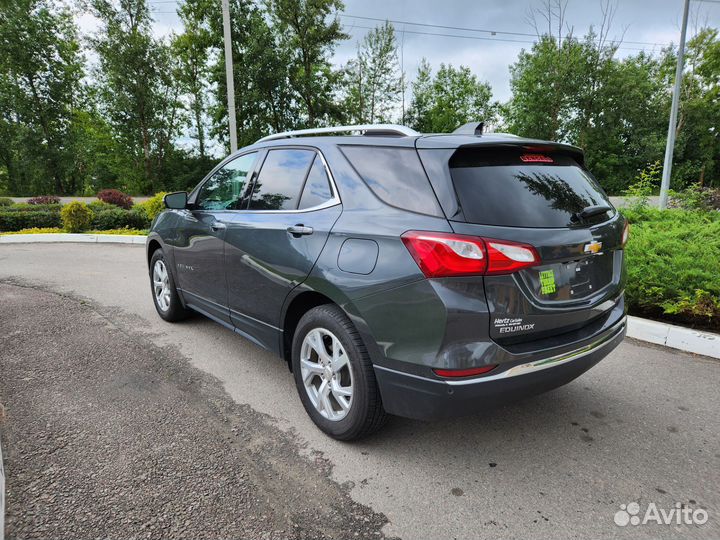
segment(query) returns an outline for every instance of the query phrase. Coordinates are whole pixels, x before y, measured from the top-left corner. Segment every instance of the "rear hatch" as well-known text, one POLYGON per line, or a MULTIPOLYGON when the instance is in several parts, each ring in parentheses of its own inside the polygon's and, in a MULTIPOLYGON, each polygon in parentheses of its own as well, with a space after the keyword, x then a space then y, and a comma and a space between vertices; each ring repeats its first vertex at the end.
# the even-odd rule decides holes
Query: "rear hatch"
POLYGON ((625 221, 613 207, 603 190, 582 164, 582 154, 559 145, 529 148, 520 146, 486 147, 466 147, 458 149, 449 160, 450 175, 458 201, 461 219, 450 219, 456 233, 527 244, 536 248, 541 264, 510 274, 486 276, 484 282, 490 314, 490 335, 501 344, 520 343, 574 331, 609 313, 618 304, 623 285, 623 262, 622 239, 625 221))

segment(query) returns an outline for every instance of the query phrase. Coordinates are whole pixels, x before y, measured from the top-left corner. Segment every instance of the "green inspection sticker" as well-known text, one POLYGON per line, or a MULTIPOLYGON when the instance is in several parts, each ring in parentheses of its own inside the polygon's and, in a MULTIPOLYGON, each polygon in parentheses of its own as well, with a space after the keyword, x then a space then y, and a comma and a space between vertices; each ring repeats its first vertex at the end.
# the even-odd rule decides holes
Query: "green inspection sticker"
POLYGON ((547 295, 552 294, 556 292, 556 288, 555 281, 554 272, 551 268, 550 270, 546 270, 539 273, 541 288, 540 290, 541 294, 547 295))

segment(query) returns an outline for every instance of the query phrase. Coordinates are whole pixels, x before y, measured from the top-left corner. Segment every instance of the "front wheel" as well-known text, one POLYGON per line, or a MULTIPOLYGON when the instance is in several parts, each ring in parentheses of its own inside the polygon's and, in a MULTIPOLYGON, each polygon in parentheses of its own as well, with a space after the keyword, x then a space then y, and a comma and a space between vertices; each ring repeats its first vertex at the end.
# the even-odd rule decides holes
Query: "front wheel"
POLYGON ((383 425, 387 416, 383 408, 372 365, 365 347, 355 327, 341 309, 334 305, 322 305, 307 312, 300 321, 294 336, 292 352, 293 373, 301 400, 310 417, 321 430, 337 440, 353 440, 369 435, 383 425))
POLYGON ((160 317, 169 322, 175 322, 186 318, 190 314, 189 310, 183 307, 176 289, 173 277, 165 258, 162 249, 157 249, 152 256, 150 264, 150 277, 152 294, 155 307, 160 317))

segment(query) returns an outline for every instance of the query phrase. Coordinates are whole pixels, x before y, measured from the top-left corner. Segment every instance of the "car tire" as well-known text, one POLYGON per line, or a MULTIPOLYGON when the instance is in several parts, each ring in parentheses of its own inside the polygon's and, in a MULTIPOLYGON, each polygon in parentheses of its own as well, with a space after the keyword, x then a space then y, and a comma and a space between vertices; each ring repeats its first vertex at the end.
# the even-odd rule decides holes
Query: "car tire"
POLYGON ((173 276, 167 263, 162 249, 157 249, 152 255, 149 267, 150 286, 154 305, 160 317, 169 322, 174 322, 182 320, 186 318, 190 315, 190 310, 184 307, 180 299, 175 285, 173 276))
POLYGON ((300 320, 294 335, 292 349, 292 367, 297 388, 304 407, 315 424, 324 432, 337 440, 348 441, 365 437, 378 430, 385 423, 387 415, 384 411, 373 367, 364 344, 355 326, 338 306, 330 304, 311 309, 300 320), (323 364, 313 344, 318 345, 317 338, 322 336, 324 349, 329 358, 328 365, 335 362, 334 350, 338 351, 337 364, 345 363, 343 368, 337 371, 331 379, 327 370, 322 374, 317 372, 323 364), (327 400, 321 398, 324 381, 328 381, 325 388, 327 400), (347 393, 347 387, 352 389, 350 398, 334 391, 347 393), (330 407, 317 406, 319 402, 329 403, 330 407), (330 413, 324 412, 327 408, 332 409, 330 413), (344 409, 341 402, 350 407, 344 409), (306 386, 307 377, 312 377, 306 386), (337 380, 338 386, 333 386, 337 380))

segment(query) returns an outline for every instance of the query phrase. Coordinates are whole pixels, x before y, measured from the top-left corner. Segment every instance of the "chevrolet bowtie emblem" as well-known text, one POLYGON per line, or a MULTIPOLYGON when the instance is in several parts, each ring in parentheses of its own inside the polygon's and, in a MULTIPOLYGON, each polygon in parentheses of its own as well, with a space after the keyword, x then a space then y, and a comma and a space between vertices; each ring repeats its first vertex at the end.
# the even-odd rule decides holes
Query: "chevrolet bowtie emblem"
POLYGON ((584 253, 588 253, 595 254, 599 253, 602 247, 602 242, 592 241, 584 246, 583 251, 584 253))

